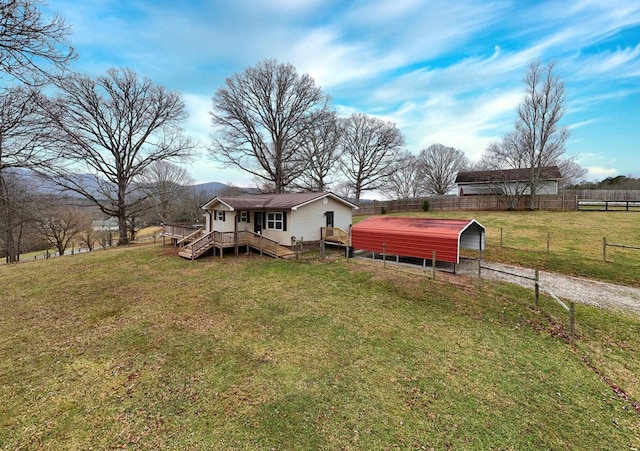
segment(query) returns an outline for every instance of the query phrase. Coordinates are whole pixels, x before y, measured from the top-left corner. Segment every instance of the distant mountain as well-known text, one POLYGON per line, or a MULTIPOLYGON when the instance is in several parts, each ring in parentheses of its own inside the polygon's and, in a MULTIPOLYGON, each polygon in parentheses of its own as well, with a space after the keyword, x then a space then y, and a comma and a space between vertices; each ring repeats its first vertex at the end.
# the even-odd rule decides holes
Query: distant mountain
POLYGON ((215 194, 223 191, 229 188, 229 186, 223 183, 217 182, 206 182, 208 183, 203 183, 192 185, 192 187, 198 191, 205 192, 209 194, 215 194))
POLYGON ((234 187, 218 182, 207 182, 209 183, 204 183, 193 185, 191 186, 199 192, 203 192, 213 197, 219 194, 229 196, 238 196, 246 194, 258 194, 261 192, 255 188, 245 187, 234 187))

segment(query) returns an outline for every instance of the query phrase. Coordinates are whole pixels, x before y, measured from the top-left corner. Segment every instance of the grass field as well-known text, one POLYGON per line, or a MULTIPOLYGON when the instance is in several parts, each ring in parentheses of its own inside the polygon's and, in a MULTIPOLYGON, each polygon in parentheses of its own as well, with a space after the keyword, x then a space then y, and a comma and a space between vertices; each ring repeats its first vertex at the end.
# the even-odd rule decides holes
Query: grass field
MULTIPOLYGON (((549 211, 505 212, 444 212, 406 213, 400 215, 445 218, 474 218, 486 228, 487 238, 487 250, 484 256, 487 260, 520 265, 527 267, 592 278, 636 287, 640 286, 640 250, 607 247, 607 263, 603 262, 603 238, 606 237, 608 243, 622 244, 640 247, 640 215, 636 212, 555 212, 549 211), (500 247, 500 232, 502 228, 502 247, 500 247), (549 253, 547 253, 547 241, 549 237, 549 253)), ((354 217, 356 222, 365 217, 354 217)))
POLYGON ((633 400, 640 400, 640 318, 580 306, 578 312, 578 344, 573 351, 562 335, 563 313, 543 299, 543 313, 533 311, 531 293, 515 286, 485 284, 481 293, 470 285, 455 285, 429 279, 423 274, 385 270, 371 262, 336 260, 279 261, 254 256, 203 259, 193 262, 176 257, 174 248, 149 245, 76 255, 72 257, 0 267, 0 449, 254 449, 640 449, 640 415, 585 363, 585 359, 633 400))

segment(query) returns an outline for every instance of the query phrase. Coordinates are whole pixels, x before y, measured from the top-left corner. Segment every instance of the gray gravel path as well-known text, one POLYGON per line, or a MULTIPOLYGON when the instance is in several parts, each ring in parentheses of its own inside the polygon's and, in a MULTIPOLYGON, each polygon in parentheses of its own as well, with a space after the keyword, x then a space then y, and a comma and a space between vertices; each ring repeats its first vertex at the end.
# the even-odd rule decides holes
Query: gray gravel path
MULTIPOLYGON (((640 314, 640 289, 571 276, 548 272, 540 271, 539 275, 541 287, 550 291, 560 298, 583 304, 591 305, 603 308, 613 309, 640 314)), ((533 288, 533 281, 498 272, 482 269, 482 277, 514 283, 529 288, 533 288)), ((530 277, 534 277, 534 270, 516 266, 484 262, 483 266, 489 267, 530 277)), ((457 272, 472 275, 477 275, 477 266, 476 261, 464 261, 457 267, 457 272)))

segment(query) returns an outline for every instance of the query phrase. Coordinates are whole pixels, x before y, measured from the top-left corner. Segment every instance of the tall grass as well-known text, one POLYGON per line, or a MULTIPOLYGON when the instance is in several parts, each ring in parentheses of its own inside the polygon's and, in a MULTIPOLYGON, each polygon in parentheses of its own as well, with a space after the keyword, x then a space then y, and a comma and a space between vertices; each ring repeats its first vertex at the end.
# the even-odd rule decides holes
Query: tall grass
POLYGON ((486 284, 480 293, 471 286, 433 282, 423 275, 385 271, 375 265, 343 260, 278 261, 254 256, 220 259, 206 258, 193 262, 176 257, 174 248, 144 246, 0 268, 3 293, 0 303, 0 447, 4 449, 391 449, 630 449, 640 447, 640 416, 584 363, 583 355, 634 399, 640 398, 640 365, 633 351, 640 348, 639 319, 580 306, 578 349, 573 351, 546 316, 532 310, 530 291, 512 286, 486 284))

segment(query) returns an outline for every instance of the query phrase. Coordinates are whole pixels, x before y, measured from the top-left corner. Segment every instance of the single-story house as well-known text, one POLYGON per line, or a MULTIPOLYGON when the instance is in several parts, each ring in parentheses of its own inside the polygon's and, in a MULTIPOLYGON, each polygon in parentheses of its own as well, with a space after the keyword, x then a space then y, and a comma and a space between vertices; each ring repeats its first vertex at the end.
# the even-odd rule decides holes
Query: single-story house
POLYGON ((202 207, 205 212, 205 233, 215 231, 220 232, 249 231, 274 240, 285 246, 290 246, 294 237, 297 241, 303 238, 305 242, 321 240, 321 227, 338 228, 348 232, 352 222, 352 211, 359 207, 330 192, 309 192, 304 193, 270 194, 236 197, 216 196, 202 207))
POLYGON ((237 197, 216 196, 203 206, 205 221, 204 228, 199 228, 192 232, 185 230, 181 238, 175 242, 184 246, 178 255, 194 260, 213 248, 214 255, 219 248, 221 257, 224 248, 234 247, 237 254, 239 246, 246 246, 247 252, 251 248, 276 257, 287 257, 295 254, 292 249, 296 244, 312 242, 331 243, 346 247, 349 243, 349 233, 352 221, 352 213, 358 206, 330 192, 298 193, 253 195, 237 197))
MULTIPOLYGON (((491 170, 475 171, 464 171, 458 172, 455 182, 458 187, 458 196, 471 195, 501 195, 505 194, 510 195, 525 195, 530 194, 530 190, 531 168, 521 168, 519 169, 491 170)), ((545 195, 558 195, 559 183, 562 176, 557 166, 547 166, 538 169, 538 180, 536 186, 536 194, 545 195)))
POLYGON ((427 218, 380 216, 374 216, 355 224, 352 228, 351 241, 353 249, 406 257, 414 257, 432 261, 434 251, 436 261, 455 263, 460 263, 460 248, 483 250, 485 246, 485 228, 479 223, 473 219, 449 219, 427 218))

